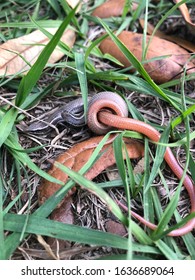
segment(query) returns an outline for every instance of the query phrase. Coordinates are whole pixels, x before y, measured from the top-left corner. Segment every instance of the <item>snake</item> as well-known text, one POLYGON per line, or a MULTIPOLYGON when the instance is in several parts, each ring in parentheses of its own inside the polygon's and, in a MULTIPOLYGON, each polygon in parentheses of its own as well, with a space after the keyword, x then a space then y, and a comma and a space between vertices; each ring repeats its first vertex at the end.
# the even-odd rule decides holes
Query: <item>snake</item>
MULTIPOLYGON (((128 117, 128 110, 127 105, 123 98, 118 93, 108 92, 101 92, 93 97, 90 101, 87 117, 87 122, 88 126, 96 135, 103 135, 113 129, 126 130, 134 131, 142 134, 142 135, 155 142, 159 142, 161 135, 153 126, 142 121, 128 117)), ((66 153, 59 156, 56 160, 71 167, 70 164, 79 153, 77 148, 79 148, 82 155, 81 154, 82 161, 86 155, 83 152, 88 148, 91 152, 101 139, 101 136, 98 141, 94 141, 91 139, 77 144, 66 153)), ((177 161, 174 155, 169 147, 166 147, 164 158, 169 167, 179 180, 183 178, 183 170, 177 161)), ((183 184, 189 196, 191 206, 190 213, 195 213, 195 189, 194 182, 186 173, 183 180, 183 184)), ((168 233, 169 236, 181 236, 188 233, 194 229, 195 225, 195 218, 192 218, 183 226, 168 233)), ((148 227, 152 229, 156 229, 156 225, 148 221, 133 211, 131 211, 131 215, 148 227)), ((58 177, 60 171, 53 166, 49 173, 58 179, 64 179, 58 177)), ((47 184, 45 181, 40 187, 41 199, 44 197, 44 191, 47 184)), ((88 178, 91 179, 95 177, 93 171, 97 177, 97 168, 93 168, 88 178)), ((131 147, 131 152, 135 147, 135 152, 141 148, 136 146, 135 141, 133 141, 131 147)), ((101 169, 99 173, 106 168, 106 163, 101 169)), ((143 151, 137 154, 137 156, 143 156, 143 151)), ((51 190, 53 185, 50 185, 51 190)))
POLYGON ((65 122, 72 126, 79 127, 85 125, 85 121, 84 108, 83 100, 82 98, 78 98, 74 100, 73 100, 66 104, 56 109, 53 113, 49 113, 43 120, 36 121, 29 125, 25 130, 25 132, 28 132, 36 134, 43 134, 45 135, 50 133, 55 126, 56 128, 59 124, 63 124, 65 122))

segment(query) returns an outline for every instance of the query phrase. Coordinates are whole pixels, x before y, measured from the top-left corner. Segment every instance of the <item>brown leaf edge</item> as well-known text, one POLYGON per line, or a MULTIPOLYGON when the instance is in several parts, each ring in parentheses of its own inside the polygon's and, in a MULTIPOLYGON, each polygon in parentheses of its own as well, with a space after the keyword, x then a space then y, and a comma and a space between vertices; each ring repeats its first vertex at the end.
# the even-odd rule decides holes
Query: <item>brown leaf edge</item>
MULTIPOLYGON (((184 48, 189 51, 194 52, 195 52, 195 45, 192 43, 188 41, 183 39, 176 36, 170 35, 168 35, 161 31, 157 30, 154 35, 160 38, 165 39, 172 42, 176 43, 184 48)), ((147 33, 150 35, 152 35, 154 30, 154 26, 148 22, 147 25, 147 33)), ((143 30, 144 28, 144 19, 139 19, 139 22, 142 28, 143 30)))

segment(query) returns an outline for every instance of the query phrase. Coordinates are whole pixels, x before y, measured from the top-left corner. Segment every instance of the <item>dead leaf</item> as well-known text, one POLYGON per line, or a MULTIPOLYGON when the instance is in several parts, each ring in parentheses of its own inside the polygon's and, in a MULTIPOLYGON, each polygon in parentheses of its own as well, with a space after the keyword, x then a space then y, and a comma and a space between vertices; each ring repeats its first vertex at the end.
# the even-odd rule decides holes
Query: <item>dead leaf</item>
MULTIPOLYGON (((74 171, 78 172, 88 160, 91 156, 94 150, 98 143, 102 140, 103 136, 96 136, 98 137, 93 137, 85 141, 79 143, 75 145, 67 151, 58 156, 55 161, 61 163, 69 168, 74 171)), ((92 180, 108 167, 113 165, 116 161, 111 143, 109 143, 104 145, 101 151, 105 151, 98 159, 94 164, 85 174, 85 179, 92 180)), ((39 204, 43 204, 48 198, 61 188, 61 185, 45 180, 44 179, 38 189, 39 204)), ((143 145, 139 142, 129 138, 124 138, 129 158, 138 158, 144 156, 144 150, 143 145)), ((68 179, 68 175, 62 171, 54 165, 48 172, 52 176, 65 183, 68 179)), ((74 188, 69 191, 68 195, 74 194, 75 190, 74 188)), ((62 205, 63 201, 57 206, 62 205)))
MULTIPOLYGON (((101 18, 106 18, 118 16, 122 15, 125 3, 125 0, 108 0, 108 1, 104 3, 99 6, 93 11, 92 15, 101 18)), ((138 7, 137 3, 132 2, 132 4, 131 9, 134 10, 138 7)))
POLYGON ((127 233, 127 231, 124 225, 118 222, 112 220, 108 220, 105 225, 106 225, 106 229, 108 233, 109 232, 120 236, 125 236, 127 233))
POLYGON ((66 196, 64 200, 61 206, 62 207, 57 208, 52 212, 51 219, 67 224, 73 224, 74 222, 74 218, 72 210, 72 202, 73 204, 72 196, 66 196))
MULTIPOLYGON (((195 45, 192 43, 179 37, 172 35, 167 35, 163 32, 158 30, 155 32, 155 36, 160 38, 165 39, 172 42, 176 43, 184 48, 189 51, 194 52, 195 52, 195 45)), ((147 25, 147 32, 150 36, 153 33, 154 27, 153 25, 148 22, 147 25)), ((140 24, 143 29, 144 29, 144 19, 139 19, 140 24)))
MULTIPOLYGON (((178 78, 182 71, 183 71, 183 67, 187 64, 188 73, 195 73, 195 65, 191 62, 187 62, 190 57, 190 55, 186 50, 175 44, 166 40, 153 36, 152 38, 148 34, 146 42, 148 43, 150 39, 151 39, 145 60, 151 61, 143 64, 145 69, 156 83, 163 83, 168 81, 174 78, 178 78), (167 58, 161 58, 157 60, 155 59, 163 56, 170 56, 167 58)), ((135 56, 140 62, 142 59, 142 46, 143 36, 144 35, 127 31, 123 31, 118 37, 135 56)), ((126 67, 132 66, 129 61, 110 38, 107 38, 102 41, 100 45, 100 49, 104 54, 107 53, 111 55, 117 59, 126 67)))
MULTIPOLYGON (((7 76, 17 74, 15 73, 23 74, 30 69, 29 63, 31 65, 33 65, 44 47, 49 41, 48 37, 44 35, 41 31, 37 30, 29 34, 18 38, 9 40, 1 45, 0 46, 0 76, 7 76)), ((75 41, 76 37, 75 32, 71 29, 66 30, 60 40, 70 47, 72 47, 75 41)), ((49 59, 48 63, 54 63, 63 57, 63 52, 57 47, 52 54, 49 59)), ((51 29, 47 29, 52 35, 57 31, 56 27, 51 29)))
MULTIPOLYGON (((62 207, 57 208, 53 211, 51 215, 51 219, 54 220, 61 222, 65 224, 74 224, 74 217, 72 209, 72 202, 73 204, 72 196, 66 196, 64 200, 61 206, 62 207)), ((50 237, 48 239, 47 237, 47 242, 50 247, 53 251, 58 252, 56 255, 59 255, 59 252, 62 252, 66 249, 71 247, 71 243, 69 241, 57 239, 50 237)), ((66 257, 69 258, 69 256, 66 257)))
MULTIPOLYGON (((194 34, 195 34, 195 23, 193 23, 190 16, 189 11, 186 4, 184 3, 185 4, 181 4, 179 7, 181 13, 183 17, 187 23, 191 32, 194 34)), ((176 4, 181 2, 181 0, 174 0, 174 1, 176 4)))

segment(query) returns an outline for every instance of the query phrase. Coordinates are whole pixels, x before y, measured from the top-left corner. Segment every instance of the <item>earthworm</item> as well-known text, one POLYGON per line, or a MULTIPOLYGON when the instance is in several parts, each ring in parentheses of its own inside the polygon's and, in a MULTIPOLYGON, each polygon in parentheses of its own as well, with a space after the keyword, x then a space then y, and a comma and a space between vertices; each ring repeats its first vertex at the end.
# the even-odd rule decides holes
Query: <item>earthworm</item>
MULTIPOLYGON (((141 121, 130 118, 118 116, 117 114, 119 101, 118 102, 119 95, 115 93, 110 92, 106 94, 101 93, 100 95, 95 97, 94 102, 91 102, 88 113, 88 124, 89 128, 97 134, 104 134, 107 126, 109 130, 112 128, 116 128, 122 130, 129 130, 137 132, 142 134, 147 137, 154 142, 158 142, 161 136, 159 132, 154 128, 152 126, 141 121), (110 108, 110 112, 108 111, 110 108), (102 131, 102 127, 104 128, 102 131)), ((178 163, 171 150, 169 147, 167 147, 164 156, 165 161, 176 176, 181 179, 183 175, 183 170, 178 163)), ((185 176, 183 183, 188 193, 190 199, 191 205, 191 213, 195 212, 195 188, 194 184, 188 175, 185 176)), ((193 218, 180 228, 172 231, 167 235, 172 236, 180 236, 185 234, 189 232, 194 228, 195 224, 195 218, 193 218)), ((131 214, 141 222, 153 230, 157 227, 134 212, 132 210, 131 214)), ((121 105, 125 103, 121 101, 121 105)))

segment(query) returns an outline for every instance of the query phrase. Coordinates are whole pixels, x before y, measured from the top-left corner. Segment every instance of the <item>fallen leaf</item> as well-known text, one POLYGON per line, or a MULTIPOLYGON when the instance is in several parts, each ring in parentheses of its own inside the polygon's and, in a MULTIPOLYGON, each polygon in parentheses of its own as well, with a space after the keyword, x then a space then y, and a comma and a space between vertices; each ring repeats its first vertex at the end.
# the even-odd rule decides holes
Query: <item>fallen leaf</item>
MULTIPOLYGON (((44 47, 49 41, 48 37, 44 35, 41 31, 37 30, 36 31, 18 38, 9 40, 1 45, 0 46, 0 76, 7 76, 17 74, 17 73, 21 75, 25 73, 30 69, 30 65, 34 64, 44 47)), ((60 40, 70 47, 72 47, 75 41, 76 37, 75 32, 71 29, 66 30, 60 40)), ((49 59, 48 63, 54 63, 63 57, 63 52, 57 47, 52 54, 49 59)), ((51 28, 46 30, 53 34, 58 30, 55 28, 51 28)))
POLYGON ((108 220, 105 225, 106 227, 107 232, 108 232, 119 235, 120 236, 125 236, 127 233, 127 231, 124 225, 118 222, 112 220, 108 220))
MULTIPOLYGON (((72 209, 72 205, 73 201, 71 196, 67 196, 64 200, 61 206, 62 207, 57 208, 53 211, 51 215, 51 219, 67 224, 74 224, 74 217, 72 209)), ((47 237, 47 242, 51 249, 56 252, 57 251, 62 252, 66 249, 71 247, 71 243, 69 241, 57 239, 51 237, 47 237)), ((66 256, 67 259, 71 258, 69 257, 71 256, 66 256)))
MULTIPOLYGON (((172 42, 176 43, 184 48, 189 51, 194 52, 195 52, 195 45, 192 43, 179 37, 172 35, 168 35, 161 31, 157 30, 155 33, 155 36, 160 38, 165 39, 172 42)), ((153 25, 148 22, 147 25, 147 32, 150 36, 153 33, 154 27, 153 25)), ((144 29, 144 19, 139 19, 140 24, 143 29, 144 29)))
MULTIPOLYGON (((189 28, 192 33, 195 34, 195 23, 193 23, 190 16, 189 11, 186 4, 184 3, 185 4, 181 4, 179 7, 181 13, 183 17, 187 23, 190 28, 189 28)), ((174 1, 176 4, 181 2, 181 0, 174 0, 174 1)))
POLYGON ((51 219, 67 224, 73 224, 74 222, 74 218, 72 210, 72 202, 73 204, 72 196, 67 196, 64 200, 61 206, 62 207, 57 208, 52 212, 51 219))
MULTIPOLYGON (((195 65, 191 62, 187 62, 189 58, 190 58, 190 54, 186 50, 175 44, 166 40, 159 38, 155 36, 152 37, 148 35, 146 39, 147 43, 151 40, 147 52, 145 60, 150 61, 142 65, 151 77, 156 83, 163 83, 168 81, 174 78, 178 78, 182 71, 183 71, 183 67, 187 64, 188 74, 195 72, 195 65), (162 56, 170 56, 167 58, 162 58, 162 56), (157 60, 158 56, 160 58, 157 60)), ((134 55, 140 62, 142 59, 142 46, 143 36, 144 35, 127 31, 122 31, 118 37, 134 55)), ((107 53, 111 55, 117 59, 126 67, 131 66, 130 62, 111 39, 112 38, 107 38, 102 41, 100 45, 100 49, 103 53, 103 54, 107 53)))
MULTIPOLYGON (((84 141, 77 144, 64 153, 63 153, 56 158, 56 161, 62 164, 75 171, 79 171, 88 160, 91 156, 94 150, 98 143, 102 140, 103 136, 97 136, 84 141)), ((113 165, 116 161, 111 143, 109 143, 104 145, 102 149, 103 153, 94 164, 85 174, 85 179, 92 180, 108 167, 113 165)), ((39 204, 42 204, 62 186, 58 184, 50 182, 44 179, 38 189, 39 204)), ((124 138, 128 154, 130 158, 138 158, 143 156, 144 152, 143 145, 139 142, 129 138, 124 138)), ((65 183, 68 179, 68 175, 53 165, 51 169, 47 172, 52 176, 65 183)), ((69 196, 75 192, 75 188, 73 188, 69 192, 69 196)), ((63 200, 60 205, 58 205, 59 209, 63 202, 63 200)))
MULTIPOLYGON (((108 1, 104 3, 99 6, 93 11, 92 15, 101 18, 106 18, 118 16, 122 15, 125 3, 125 0, 108 0, 108 1)), ((132 3, 131 9, 134 10, 137 8, 138 4, 133 2, 132 3)))

